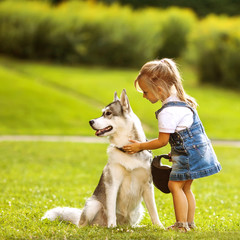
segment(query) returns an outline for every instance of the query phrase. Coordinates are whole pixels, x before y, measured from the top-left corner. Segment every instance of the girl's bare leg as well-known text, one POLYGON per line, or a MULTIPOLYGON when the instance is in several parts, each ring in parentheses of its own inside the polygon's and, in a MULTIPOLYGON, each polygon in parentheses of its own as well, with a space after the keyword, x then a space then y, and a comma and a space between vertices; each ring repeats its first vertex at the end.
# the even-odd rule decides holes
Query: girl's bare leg
POLYGON ((194 217, 196 205, 195 198, 193 192, 191 190, 191 185, 193 181, 194 180, 189 180, 185 182, 183 189, 184 192, 188 202, 188 207, 187 222, 189 223, 193 223, 194 221, 194 217))
POLYGON ((180 222, 185 223, 188 221, 188 200, 184 191, 183 190, 184 186, 187 181, 169 181, 169 183, 168 185, 173 197, 174 209, 175 210, 176 222, 180 222))

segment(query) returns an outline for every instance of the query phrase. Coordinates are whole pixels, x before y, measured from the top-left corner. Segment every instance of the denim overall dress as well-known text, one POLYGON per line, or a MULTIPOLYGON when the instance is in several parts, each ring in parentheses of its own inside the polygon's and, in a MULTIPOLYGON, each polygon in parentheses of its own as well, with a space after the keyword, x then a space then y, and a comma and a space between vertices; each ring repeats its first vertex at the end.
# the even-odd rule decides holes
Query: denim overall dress
POLYGON ((171 146, 172 170, 169 179, 173 181, 181 181, 200 178, 218 173, 221 169, 221 165, 218 161, 210 141, 207 136, 197 113, 197 111, 184 102, 177 102, 169 102, 165 104, 155 113, 157 118, 159 113, 166 107, 186 107, 190 109, 193 113, 193 123, 190 128, 187 128, 170 134, 169 142, 171 146))

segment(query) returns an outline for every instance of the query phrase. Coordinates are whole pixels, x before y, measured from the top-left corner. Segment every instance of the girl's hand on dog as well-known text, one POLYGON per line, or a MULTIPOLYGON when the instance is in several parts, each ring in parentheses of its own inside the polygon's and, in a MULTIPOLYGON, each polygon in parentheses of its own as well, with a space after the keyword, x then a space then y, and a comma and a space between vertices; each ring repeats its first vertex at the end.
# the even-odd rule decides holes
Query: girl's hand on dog
POLYGON ((133 144, 129 144, 123 147, 124 150, 129 154, 133 154, 138 152, 141 151, 140 145, 141 143, 135 140, 130 140, 128 141, 132 143, 133 144))

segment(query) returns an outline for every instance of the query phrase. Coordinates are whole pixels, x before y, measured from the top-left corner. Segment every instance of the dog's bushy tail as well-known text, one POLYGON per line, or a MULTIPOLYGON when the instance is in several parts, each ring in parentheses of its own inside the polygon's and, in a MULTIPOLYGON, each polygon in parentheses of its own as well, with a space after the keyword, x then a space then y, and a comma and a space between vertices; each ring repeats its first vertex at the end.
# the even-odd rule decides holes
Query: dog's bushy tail
POLYGON ((42 220, 47 219, 48 219, 52 221, 59 219, 60 221, 65 220, 63 221, 68 221, 78 226, 82 211, 81 209, 65 207, 58 207, 47 211, 42 218, 42 220))

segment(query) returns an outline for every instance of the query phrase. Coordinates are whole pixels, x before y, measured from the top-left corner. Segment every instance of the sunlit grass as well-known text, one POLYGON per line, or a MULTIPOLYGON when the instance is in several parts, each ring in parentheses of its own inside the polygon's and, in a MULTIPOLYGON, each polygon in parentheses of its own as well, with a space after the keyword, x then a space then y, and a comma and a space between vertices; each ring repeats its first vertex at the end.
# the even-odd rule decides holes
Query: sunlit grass
MULTIPOLYGON (((92 131, 88 125, 88 121, 93 118, 100 116, 102 108, 113 100, 113 92, 118 91, 119 95, 124 87, 127 91, 133 110, 140 118, 144 126, 148 138, 156 137, 158 130, 154 112, 161 107, 160 102, 154 105, 143 99, 140 93, 136 91, 133 85, 134 80, 138 74, 138 70, 114 69, 99 67, 74 66, 72 67, 46 63, 30 62, 8 59, 2 57, 0 60, 0 81, 1 85, 0 92, 0 134, 43 134, 92 135, 92 131)), ((197 78, 196 73, 193 68, 181 61, 178 61, 179 65, 184 81, 184 86, 188 94, 196 98, 199 105, 198 111, 208 135, 212 138, 231 139, 240 139, 240 107, 239 103, 240 99, 238 92, 219 88, 216 86, 201 86, 197 84, 197 78)))
MULTIPOLYGON (((239 208, 240 201, 239 196, 239 181, 237 181, 240 164, 239 158, 240 148, 215 148, 223 169, 220 173, 203 179, 195 180, 193 187, 197 203, 195 222, 198 227, 196 231, 186 234, 167 232, 152 226, 147 211, 141 223, 142 227, 134 228, 123 226, 111 229, 96 227, 78 228, 71 224, 57 221, 53 222, 40 220, 46 210, 58 206, 65 206, 83 208, 86 198, 90 196, 97 184, 103 168, 107 161, 106 144, 53 143, 41 143, 8 142, 0 144, 0 193, 0 239, 26 239, 33 238, 42 239, 46 238, 57 239, 139 239, 240 239, 239 225, 240 221, 239 208)), ((174 213, 170 194, 164 194, 155 190, 156 203, 160 218, 165 227, 174 223, 174 213)))

